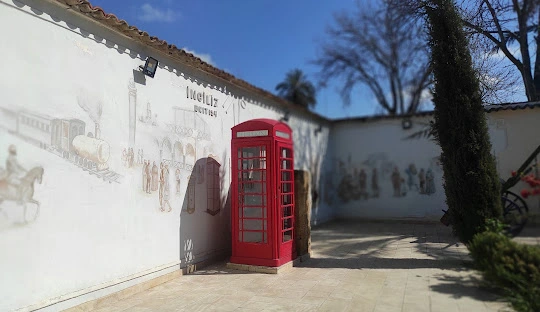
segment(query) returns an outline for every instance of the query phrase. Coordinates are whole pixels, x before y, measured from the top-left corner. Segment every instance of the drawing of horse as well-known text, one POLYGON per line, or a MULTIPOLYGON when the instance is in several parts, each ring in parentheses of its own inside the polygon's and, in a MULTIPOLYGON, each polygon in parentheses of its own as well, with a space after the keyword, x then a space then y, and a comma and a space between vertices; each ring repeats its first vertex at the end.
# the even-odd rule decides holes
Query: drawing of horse
POLYGON ((0 205, 4 200, 14 201, 18 204, 24 206, 24 216, 25 222, 29 222, 26 218, 27 203, 36 204, 37 207, 35 217, 29 221, 34 221, 39 215, 40 204, 37 200, 33 199, 35 181, 41 184, 44 172, 42 167, 38 166, 33 168, 27 172, 25 176, 20 179, 20 184, 14 185, 6 179, 8 178, 0 179, 0 205))

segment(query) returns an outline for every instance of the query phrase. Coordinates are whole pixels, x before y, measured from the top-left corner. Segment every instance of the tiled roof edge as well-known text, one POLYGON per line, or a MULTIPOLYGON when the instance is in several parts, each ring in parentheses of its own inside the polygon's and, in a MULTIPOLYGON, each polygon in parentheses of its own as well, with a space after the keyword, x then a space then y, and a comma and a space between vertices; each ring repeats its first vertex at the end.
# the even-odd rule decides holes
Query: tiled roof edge
MULTIPOLYGON (((331 120, 335 123, 353 121, 358 121, 362 122, 378 120, 387 119, 398 119, 416 117, 423 117, 433 115, 434 111, 424 111, 409 115, 383 115, 367 116, 347 118, 335 119, 331 120)), ((529 109, 540 108, 540 101, 535 102, 524 102, 512 103, 494 104, 490 104, 484 105, 484 109, 486 113, 496 112, 503 110, 523 110, 529 108, 529 109)))

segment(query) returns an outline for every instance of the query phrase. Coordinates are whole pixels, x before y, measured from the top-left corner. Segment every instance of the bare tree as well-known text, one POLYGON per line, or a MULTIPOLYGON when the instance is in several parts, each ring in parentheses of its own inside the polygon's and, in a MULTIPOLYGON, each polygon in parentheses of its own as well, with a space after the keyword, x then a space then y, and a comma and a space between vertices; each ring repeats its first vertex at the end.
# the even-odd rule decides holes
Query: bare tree
POLYGON ((321 45, 321 53, 314 63, 320 66, 319 80, 323 87, 332 79, 342 79, 344 83, 341 92, 345 105, 350 105, 352 91, 359 84, 364 84, 372 91, 380 107, 389 115, 412 114, 420 109, 424 93, 430 85, 431 81, 426 35, 421 19, 414 15, 400 10, 389 1, 385 0, 376 7, 358 2, 356 12, 345 12, 334 15, 336 25, 327 29, 328 40, 321 45))
POLYGON ((460 7, 464 25, 473 36, 480 36, 491 42, 490 52, 501 52, 519 71, 528 101, 540 100, 540 48, 540 40, 538 32, 540 19, 540 0, 469 0, 462 1, 460 7))
POLYGON ((485 39, 477 36, 469 36, 469 49, 472 57, 473 67, 477 75, 479 82, 481 95, 483 103, 490 104, 509 102, 513 102, 522 91, 519 75, 516 75, 516 70, 505 58, 492 49, 492 44, 485 39))

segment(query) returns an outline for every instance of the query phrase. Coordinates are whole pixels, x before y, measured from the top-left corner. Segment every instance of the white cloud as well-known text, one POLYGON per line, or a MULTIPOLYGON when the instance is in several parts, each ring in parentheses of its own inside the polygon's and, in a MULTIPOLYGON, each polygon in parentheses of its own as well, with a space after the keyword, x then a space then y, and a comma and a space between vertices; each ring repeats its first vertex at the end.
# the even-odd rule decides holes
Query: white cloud
POLYGON ((213 62, 210 54, 198 53, 185 47, 183 48, 182 48, 185 52, 190 53, 199 58, 203 61, 211 65, 215 66, 215 64, 213 62))
POLYGON ((138 19, 142 21, 151 22, 173 22, 179 17, 179 13, 175 12, 169 8, 165 9, 161 9, 154 7, 148 3, 144 3, 140 8, 138 19))

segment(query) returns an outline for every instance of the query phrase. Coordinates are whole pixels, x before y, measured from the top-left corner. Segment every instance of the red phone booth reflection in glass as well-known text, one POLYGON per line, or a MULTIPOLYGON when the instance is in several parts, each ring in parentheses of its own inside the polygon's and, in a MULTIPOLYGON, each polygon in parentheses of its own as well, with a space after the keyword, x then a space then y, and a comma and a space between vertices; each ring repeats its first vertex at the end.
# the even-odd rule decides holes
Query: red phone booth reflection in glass
POLYGON ((233 172, 232 191, 232 207, 233 247, 231 261, 233 263, 268 266, 279 266, 294 259, 296 255, 294 249, 294 167, 292 133, 291 129, 285 124, 278 121, 267 119, 255 119, 240 124, 232 128, 232 168, 233 172))

